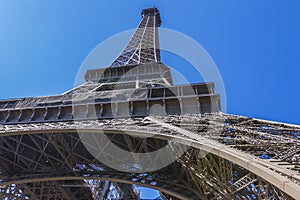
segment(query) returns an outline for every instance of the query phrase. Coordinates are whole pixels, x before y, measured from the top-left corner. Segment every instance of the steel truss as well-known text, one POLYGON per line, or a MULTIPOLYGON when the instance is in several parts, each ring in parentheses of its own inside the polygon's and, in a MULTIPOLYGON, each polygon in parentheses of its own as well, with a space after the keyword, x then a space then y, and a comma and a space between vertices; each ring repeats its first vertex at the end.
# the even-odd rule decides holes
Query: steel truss
MULTIPOLYGON (((238 160, 229 160, 219 156, 214 152, 219 145, 223 145, 244 157, 248 155, 262 162, 261 167, 271 169, 272 173, 279 176, 282 183, 288 183, 284 188, 293 182, 299 189, 299 153, 286 151, 288 145, 293 149, 299 147, 299 140, 295 137, 295 133, 300 132, 300 128, 295 126, 269 122, 248 118, 217 113, 216 114, 198 115, 164 116, 127 119, 101 120, 96 121, 24 124, 16 126, 8 125, 2 125, 0 130, 1 134, 1 159, 7 161, 1 165, 2 170, 2 195, 15 195, 16 191, 22 191, 22 194, 31 195, 23 185, 32 188, 37 188, 32 183, 50 182, 49 187, 62 187, 61 181, 76 181, 88 188, 88 184, 82 181, 92 179, 100 181, 108 181, 145 186, 156 189, 164 193, 180 199, 188 198, 201 199, 207 199, 214 198, 219 199, 232 197, 242 199, 247 196, 264 199, 292 199, 284 192, 289 192, 275 186, 276 182, 267 181, 250 170, 239 166, 238 160), (165 143, 166 139, 174 138, 188 140, 192 139, 196 141, 200 138, 193 138, 181 133, 180 130, 194 131, 203 140, 207 139, 215 142, 211 152, 206 155, 205 149, 198 148, 193 144, 186 153, 170 166, 155 172, 143 174, 118 172, 100 163, 85 149, 77 134, 80 129, 93 134, 106 134, 111 141, 122 148, 132 152, 144 152, 161 148, 165 143), (211 125, 222 127, 213 134, 209 130, 211 125), (144 134, 152 135, 154 139, 149 138, 145 139, 137 136, 144 134), (274 158, 266 160, 259 158, 266 155, 274 158), (266 138, 273 145, 266 145, 266 138), (105 132, 97 133, 101 129, 105 132), (171 126, 179 127, 179 130, 171 126), (164 123, 157 123, 156 120, 164 123)), ((58 192, 62 189, 55 189, 64 199, 67 192, 58 192)), ((103 184, 99 184, 104 188, 103 184)))
POLYGON ((160 61, 160 56, 158 36, 158 32, 157 28, 159 27, 161 23, 160 15, 157 8, 153 8, 151 9, 147 9, 143 10, 142 15, 142 19, 138 27, 126 47, 123 51, 116 59, 111 65, 110 67, 126 66, 131 65, 136 65, 150 63, 155 63, 160 61))

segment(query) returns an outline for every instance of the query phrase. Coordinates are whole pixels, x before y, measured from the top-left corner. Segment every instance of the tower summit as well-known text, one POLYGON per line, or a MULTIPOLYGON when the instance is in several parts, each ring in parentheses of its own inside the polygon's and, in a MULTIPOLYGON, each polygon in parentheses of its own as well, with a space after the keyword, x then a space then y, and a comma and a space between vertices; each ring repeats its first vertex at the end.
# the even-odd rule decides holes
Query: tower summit
POLYGON ((157 8, 151 8, 147 9, 143 9, 141 15, 142 15, 142 19, 139 25, 127 46, 119 56, 115 60, 111 65, 111 67, 114 67, 128 65, 137 65, 142 64, 155 63, 160 62, 160 52, 159 45, 158 28, 161 24, 161 20, 159 12, 157 8))

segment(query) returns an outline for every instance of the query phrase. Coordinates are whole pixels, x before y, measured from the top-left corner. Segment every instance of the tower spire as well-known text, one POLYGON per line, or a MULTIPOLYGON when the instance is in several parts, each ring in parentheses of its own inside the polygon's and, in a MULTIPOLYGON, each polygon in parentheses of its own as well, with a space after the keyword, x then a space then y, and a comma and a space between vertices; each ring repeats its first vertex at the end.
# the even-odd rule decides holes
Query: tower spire
POLYGON ((142 19, 138 27, 133 35, 131 39, 120 55, 116 58, 110 66, 111 67, 126 66, 143 64, 160 62, 159 38, 158 37, 158 28, 161 24, 161 20, 158 8, 153 8, 143 9, 141 15, 142 15, 142 19))

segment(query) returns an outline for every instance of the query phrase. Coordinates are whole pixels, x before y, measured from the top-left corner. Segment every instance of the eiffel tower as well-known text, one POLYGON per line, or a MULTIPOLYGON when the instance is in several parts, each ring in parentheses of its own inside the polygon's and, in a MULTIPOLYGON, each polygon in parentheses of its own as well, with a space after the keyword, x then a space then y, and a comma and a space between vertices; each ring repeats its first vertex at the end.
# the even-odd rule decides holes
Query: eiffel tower
MULTIPOLYGON (((136 186, 148 187, 158 191, 162 199, 300 199, 300 130, 299 126, 221 113, 220 96, 215 92, 214 83, 200 83, 188 85, 174 85, 170 69, 160 61, 158 29, 161 23, 160 13, 157 8, 142 9, 142 20, 126 47, 108 68, 88 70, 85 75, 85 83, 63 94, 54 96, 0 100, 0 199, 79 199, 141 199, 136 186), (135 163, 126 163, 121 160, 123 171, 100 161, 117 161, 112 155, 106 154, 100 159, 95 156, 83 139, 83 135, 102 135, 109 141, 101 147, 114 145, 133 156, 135 163), (156 152, 166 147, 175 152, 183 148, 184 152, 168 165, 154 170, 147 170, 148 166, 143 164, 136 155, 156 152), (146 170, 143 172, 135 169, 141 167, 146 170)), ((156 164, 169 158, 158 156, 156 164)))

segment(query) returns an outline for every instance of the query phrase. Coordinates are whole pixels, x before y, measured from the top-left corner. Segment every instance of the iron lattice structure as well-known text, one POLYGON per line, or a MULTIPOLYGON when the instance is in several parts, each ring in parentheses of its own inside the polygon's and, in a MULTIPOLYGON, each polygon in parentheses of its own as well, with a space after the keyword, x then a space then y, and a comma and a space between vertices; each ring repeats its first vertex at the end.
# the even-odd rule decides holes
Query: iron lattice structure
POLYGON ((157 28, 161 25, 161 21, 159 12, 157 8, 152 9, 146 9, 142 11, 142 19, 139 25, 127 46, 111 65, 111 67, 115 67, 127 65, 135 65, 151 63, 160 61, 160 54, 158 36, 158 32, 157 28))
MULTIPOLYGON (((88 70, 85 76, 85 83, 61 95, 45 97, 39 97, 5 100, 0 101, 0 198, 5 199, 141 199, 136 185, 152 188, 159 191, 163 199, 300 199, 300 126, 290 125, 221 113, 219 95, 215 92, 213 83, 206 83, 187 85, 173 85, 170 69, 160 62, 157 28, 161 22, 158 9, 152 8, 143 10, 141 23, 125 49, 109 68, 88 70), (124 172, 107 166, 88 151, 82 140, 81 134, 96 135, 105 135, 110 142, 98 141, 98 145, 104 149, 111 145, 115 145, 129 153, 142 153, 155 152, 168 144, 174 153, 180 148, 185 148, 185 153, 178 157, 172 164, 151 172, 124 172)), ((104 154, 102 160, 115 160, 112 155, 104 154)), ((158 155, 157 163, 165 158, 158 155)), ((136 158, 136 166, 140 161, 136 158)))

